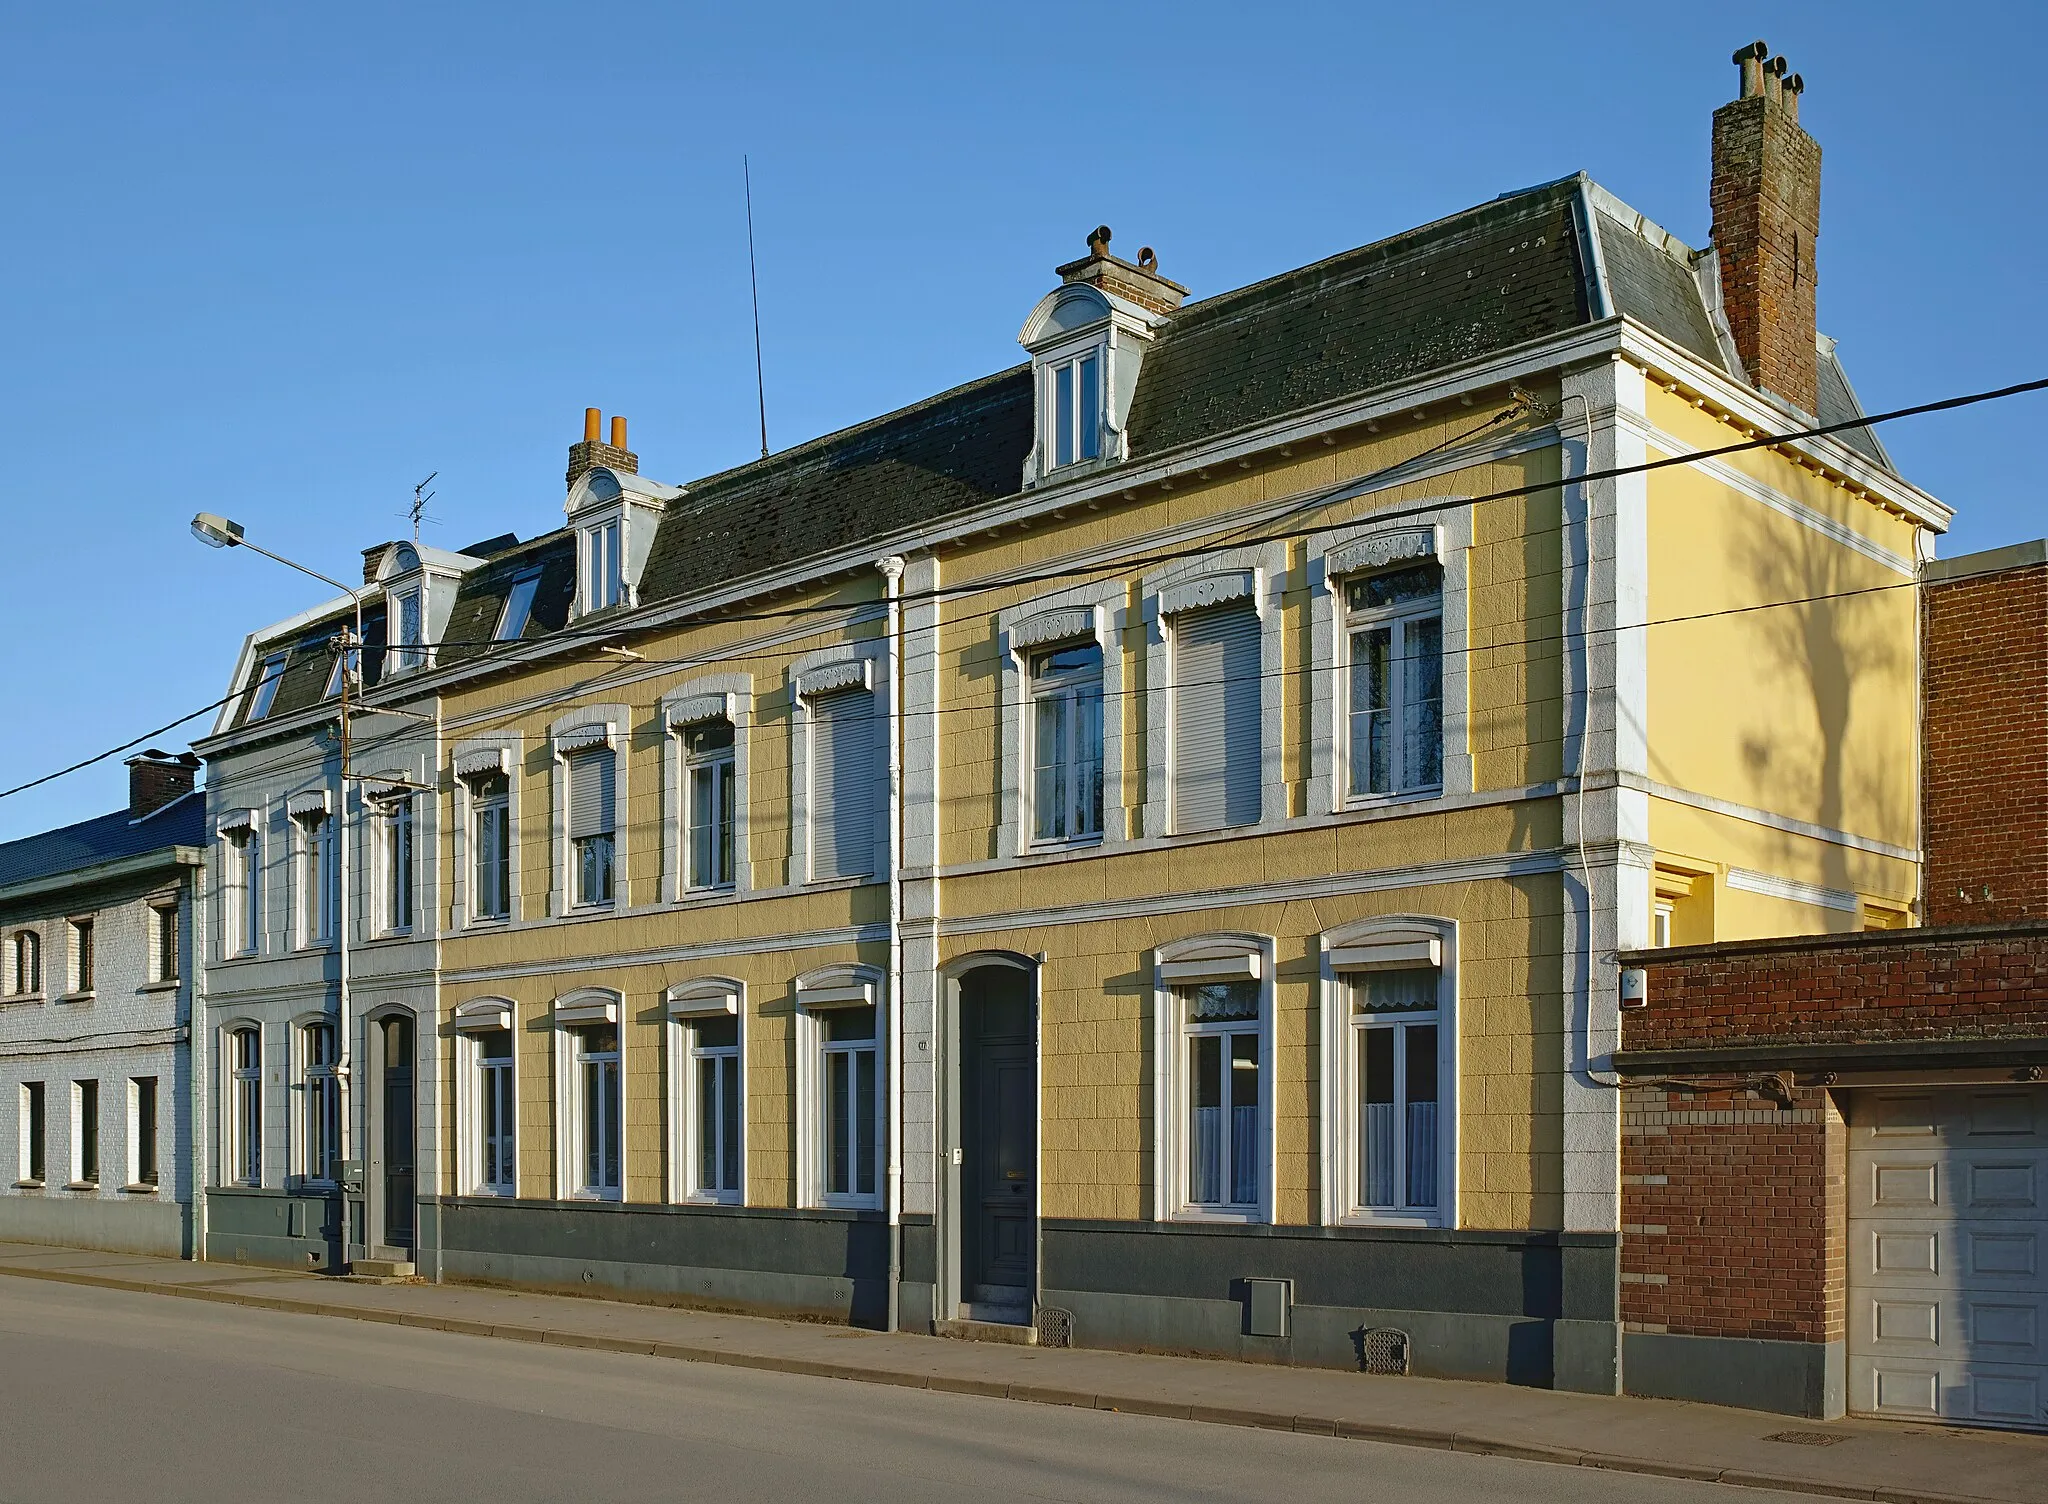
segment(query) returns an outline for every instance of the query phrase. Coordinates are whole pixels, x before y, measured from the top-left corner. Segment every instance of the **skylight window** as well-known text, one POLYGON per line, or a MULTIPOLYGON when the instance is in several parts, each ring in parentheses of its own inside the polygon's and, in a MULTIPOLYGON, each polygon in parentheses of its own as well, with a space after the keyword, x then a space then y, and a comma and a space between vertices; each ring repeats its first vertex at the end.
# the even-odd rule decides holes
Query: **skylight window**
POLYGON ((537 571, 521 575, 514 579, 508 592, 493 639, 501 642, 519 640, 523 635, 529 622, 540 576, 537 571))
POLYGON ((279 650, 265 656, 252 689, 248 720, 259 720, 268 716, 276 697, 278 686, 289 657, 288 650, 279 650))

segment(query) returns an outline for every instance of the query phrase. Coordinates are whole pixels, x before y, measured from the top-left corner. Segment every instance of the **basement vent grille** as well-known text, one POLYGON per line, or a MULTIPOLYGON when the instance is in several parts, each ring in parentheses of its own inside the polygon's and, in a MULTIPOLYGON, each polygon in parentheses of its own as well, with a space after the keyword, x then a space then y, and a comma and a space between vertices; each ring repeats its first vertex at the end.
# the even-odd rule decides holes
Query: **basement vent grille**
POLYGON ((1072 1312, 1061 1308, 1049 1307, 1040 1307, 1037 1311, 1035 1320, 1037 1343, 1041 1347, 1068 1348, 1072 1347, 1074 1317, 1072 1312))
POLYGON ((1410 1339, 1406 1332, 1391 1328, 1377 1328, 1363 1330, 1361 1346, 1363 1372, 1376 1375, 1406 1376, 1409 1370, 1410 1354, 1410 1339))

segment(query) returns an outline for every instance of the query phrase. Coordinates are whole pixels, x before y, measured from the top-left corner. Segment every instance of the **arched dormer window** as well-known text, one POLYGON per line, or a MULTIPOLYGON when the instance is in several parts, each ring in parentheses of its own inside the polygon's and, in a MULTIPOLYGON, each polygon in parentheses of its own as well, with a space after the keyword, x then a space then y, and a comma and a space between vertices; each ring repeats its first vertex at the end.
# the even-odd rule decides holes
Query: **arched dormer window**
POLYGON ((666 503, 682 495, 683 489, 653 481, 632 472, 598 464, 579 475, 570 488, 564 510, 577 533, 578 575, 575 615, 582 616, 637 602, 639 581, 666 503))

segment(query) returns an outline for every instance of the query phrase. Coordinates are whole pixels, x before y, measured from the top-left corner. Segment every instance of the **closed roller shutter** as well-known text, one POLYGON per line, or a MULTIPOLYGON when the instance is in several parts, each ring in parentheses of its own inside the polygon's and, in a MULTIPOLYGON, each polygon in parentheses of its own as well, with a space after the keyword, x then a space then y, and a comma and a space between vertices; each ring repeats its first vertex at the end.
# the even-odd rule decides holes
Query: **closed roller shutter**
POLYGON ((613 752, 608 747, 573 753, 568 760, 569 802, 569 835, 572 840, 612 833, 614 826, 615 765, 613 752))
POLYGON ((1256 823, 1261 815, 1261 661, 1259 616, 1249 603, 1236 603, 1180 613, 1173 623, 1173 829, 1180 833, 1256 823))
POLYGON ((811 696, 811 877, 824 878, 867 874, 873 870, 876 838, 876 788, 879 771, 874 753, 875 717, 871 692, 854 688, 811 696))
POLYGON ((2048 1087, 1988 1086, 1864 1089, 1852 1094, 1849 1149, 1848 1404, 1851 1410, 1878 1416, 2048 1430, 2048 1087))

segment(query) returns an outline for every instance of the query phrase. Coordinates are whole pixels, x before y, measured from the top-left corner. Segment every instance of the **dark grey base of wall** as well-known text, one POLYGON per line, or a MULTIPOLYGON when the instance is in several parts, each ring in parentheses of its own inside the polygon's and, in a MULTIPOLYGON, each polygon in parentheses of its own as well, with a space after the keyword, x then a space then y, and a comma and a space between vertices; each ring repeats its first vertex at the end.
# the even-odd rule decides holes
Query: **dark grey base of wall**
POLYGON ((1836 1419, 1845 1413, 1846 1361, 1844 1344, 1627 1332, 1623 1338, 1623 1374, 1626 1393, 1645 1397, 1678 1399, 1822 1419, 1836 1419))
POLYGON ((99 1196, 39 1195, 33 1193, 0 1196, 0 1240, 184 1259, 192 1255, 190 1207, 155 1196, 137 1196, 119 1201, 99 1196))
POLYGON ((330 1197, 251 1188, 212 1188, 207 1195, 207 1260, 249 1263, 288 1268, 333 1271, 342 1267, 338 1200, 330 1197))
MULTIPOLYGON (((477 1198, 448 1200, 441 1208, 447 1243, 439 1252, 442 1277, 470 1282, 573 1291, 633 1300, 880 1327, 887 1322, 889 1227, 877 1213, 514 1201, 477 1198)), ((906 1329, 927 1330, 931 1321, 933 1269, 931 1225, 906 1218, 899 1319, 906 1329)))
POLYGON ((1048 1221, 1042 1235, 1046 1275, 1041 1301, 1073 1311, 1076 1345, 1204 1354, 1244 1360, 1358 1370, 1366 1332, 1387 1326, 1407 1333, 1412 1374, 1616 1393, 1619 1355, 1615 1239, 1597 1235, 1362 1228, 1296 1228, 1048 1221), (1247 1278, 1290 1280, 1293 1304, 1286 1336, 1252 1336, 1247 1278))

